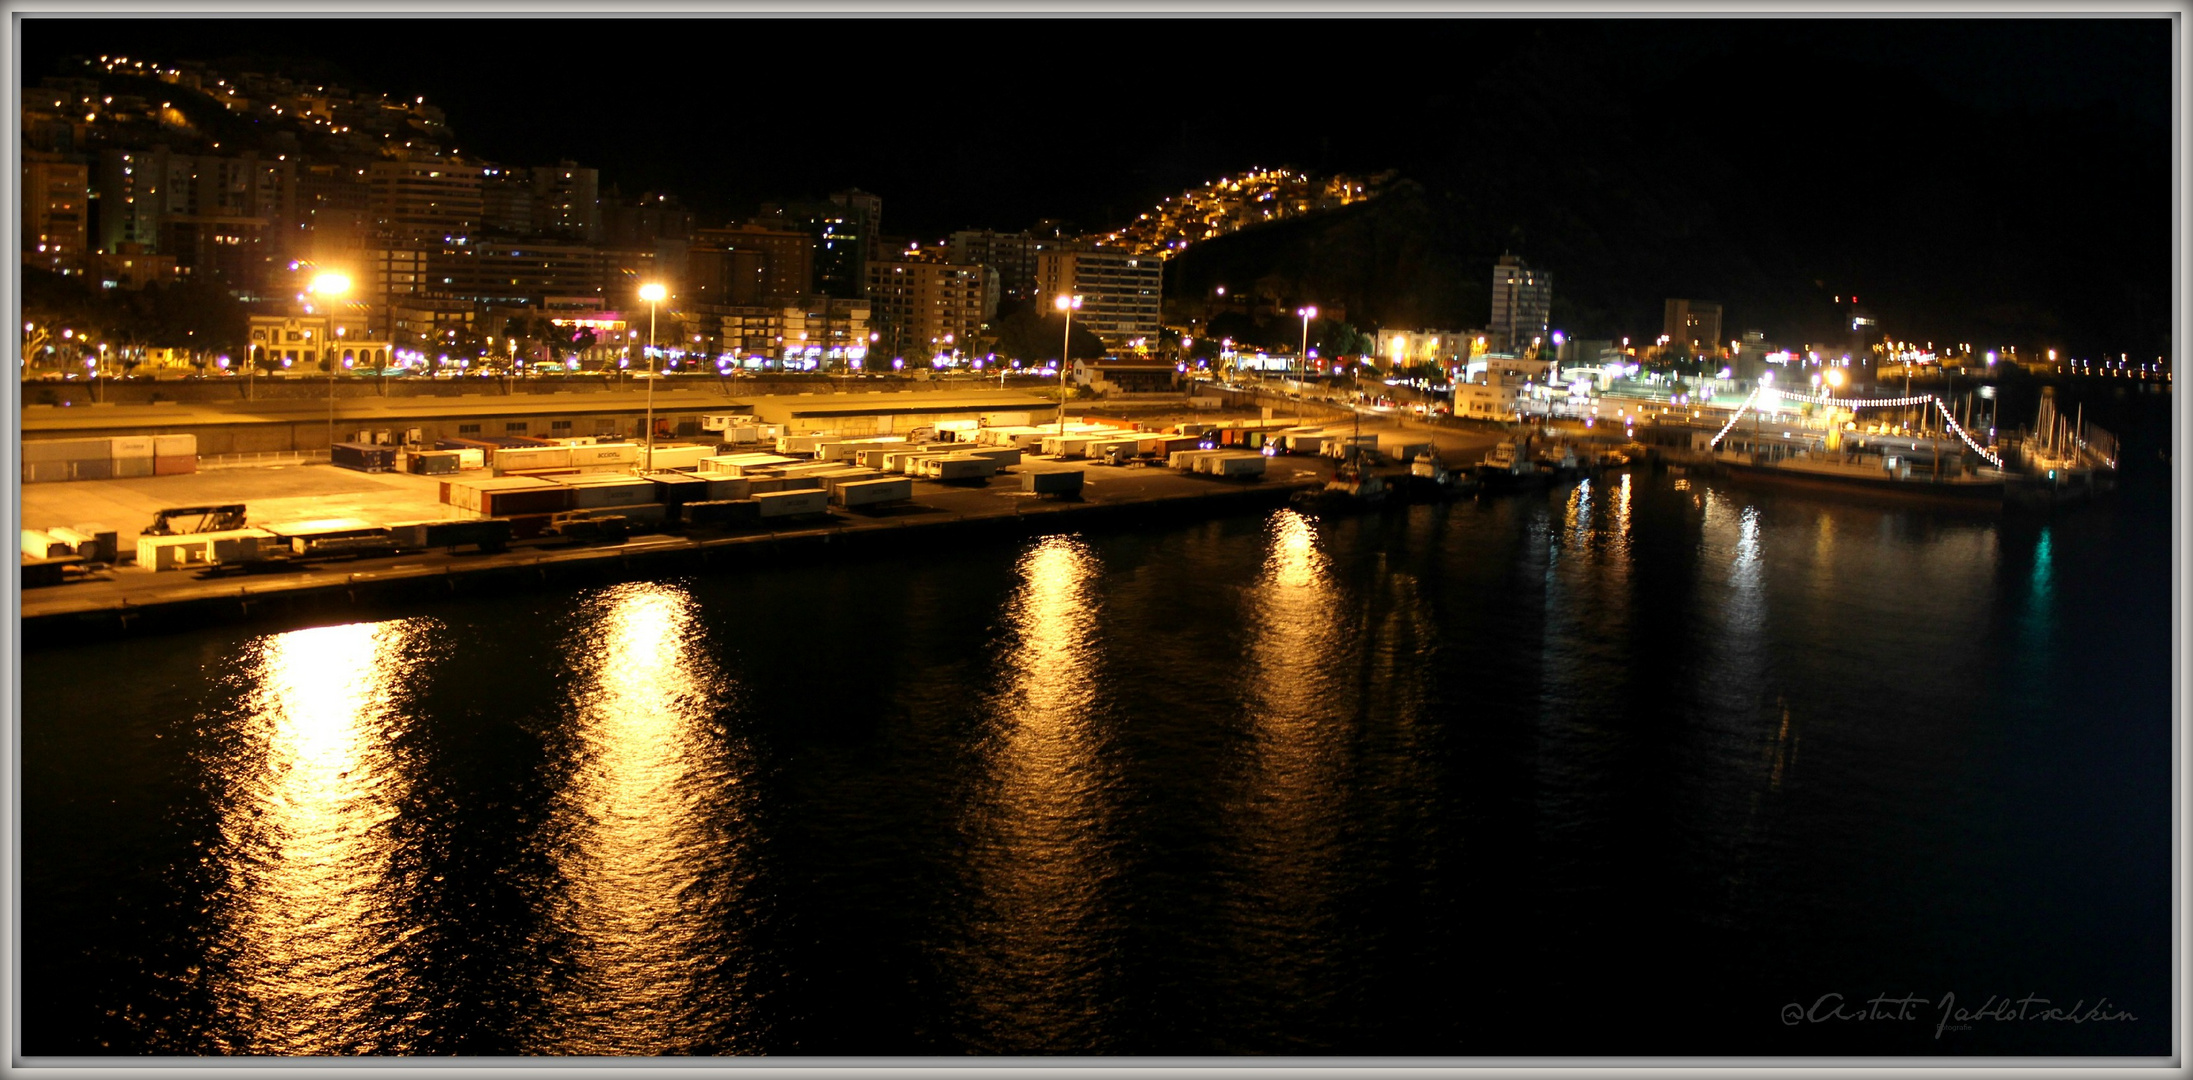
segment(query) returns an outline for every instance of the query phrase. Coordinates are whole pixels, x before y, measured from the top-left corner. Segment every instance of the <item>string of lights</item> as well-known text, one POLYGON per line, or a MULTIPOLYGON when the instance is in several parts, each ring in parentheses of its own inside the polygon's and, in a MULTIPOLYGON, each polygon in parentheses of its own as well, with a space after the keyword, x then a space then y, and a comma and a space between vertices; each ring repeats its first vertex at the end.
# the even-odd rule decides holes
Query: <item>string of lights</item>
POLYGON ((1728 421, 1710 442, 1709 447, 1716 448, 1724 436, 1732 429, 1745 410, 1749 408, 1761 393, 1761 389, 1754 389, 1731 415, 1728 421))

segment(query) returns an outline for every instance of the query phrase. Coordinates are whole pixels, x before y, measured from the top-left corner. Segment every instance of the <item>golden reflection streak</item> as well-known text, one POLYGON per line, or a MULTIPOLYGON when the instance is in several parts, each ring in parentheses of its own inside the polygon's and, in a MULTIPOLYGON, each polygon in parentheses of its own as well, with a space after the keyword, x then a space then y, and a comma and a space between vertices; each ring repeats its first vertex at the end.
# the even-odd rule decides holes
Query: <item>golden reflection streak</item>
POLYGON ((701 736, 721 699, 720 687, 697 629, 693 600, 683 588, 661 583, 634 583, 607 590, 591 605, 590 618, 575 636, 586 663, 573 697, 574 762, 551 819, 562 890, 550 900, 550 922, 570 941, 569 983, 552 989, 536 1052, 595 1055, 667 1054, 715 1048, 712 1016, 725 1010, 736 995, 717 983, 724 956, 711 948, 737 930, 723 924, 728 906, 721 868, 745 855, 733 830, 747 817, 738 786, 748 770, 701 736))
POLYGON ((1231 844, 1242 861, 1243 881, 1233 923, 1252 939, 1244 944, 1248 964, 1265 967, 1258 977, 1274 1002, 1316 1010, 1310 1001, 1335 991, 1317 977, 1341 959, 1332 954, 1342 836, 1342 793, 1347 765, 1343 759, 1356 697, 1351 675, 1358 667, 1349 621, 1311 519, 1289 509, 1273 515, 1269 553, 1248 601, 1252 639, 1245 678, 1250 747, 1231 844))
POLYGON ((219 902, 227 963, 215 963, 209 979, 219 1021, 216 1043, 224 1053, 297 1055, 403 1052, 389 1037, 385 1009, 403 992, 405 979, 390 955, 408 935, 397 907, 403 887, 395 877, 397 846, 387 829, 411 783, 394 745, 406 721, 397 701, 409 676, 416 628, 402 621, 311 628, 262 639, 253 655, 249 674, 257 679, 244 736, 261 754, 252 771, 230 776, 223 822, 227 882, 219 902))
POLYGON ((1090 1049, 1102 1044, 1102 1004, 1108 1000, 1106 958, 1114 949, 1100 893, 1106 870, 1103 838, 1110 825, 1109 781, 1092 715, 1103 662, 1097 634, 1101 611, 1093 586, 1101 569, 1093 552, 1078 537, 1054 536, 1041 540, 1023 557, 1018 568, 1022 583, 1007 604, 1004 622, 1012 635, 992 725, 983 747, 987 783, 970 808, 970 870, 976 896, 964 982, 977 1048, 990 1052, 1090 1049))

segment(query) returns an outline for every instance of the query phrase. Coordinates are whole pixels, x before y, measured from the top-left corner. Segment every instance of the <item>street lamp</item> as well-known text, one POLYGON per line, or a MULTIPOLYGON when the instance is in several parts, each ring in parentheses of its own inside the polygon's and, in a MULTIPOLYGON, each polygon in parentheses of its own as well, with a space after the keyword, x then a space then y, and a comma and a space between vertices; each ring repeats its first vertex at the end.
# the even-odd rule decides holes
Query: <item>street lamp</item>
POLYGON ((1070 335, 1071 313, 1082 305, 1082 297, 1078 295, 1069 296, 1062 294, 1055 298, 1054 305, 1065 315, 1065 326, 1060 365, 1058 432, 1062 437, 1065 433, 1066 378, 1070 363, 1070 335))
MULTIPOLYGON (((351 279, 341 272, 328 271, 317 274, 312 280, 307 290, 315 295, 336 299, 346 294, 351 286, 351 279)), ((335 426, 335 383, 338 364, 338 352, 326 353, 329 373, 329 385, 327 438, 331 463, 335 426)), ((328 343, 324 338, 321 343, 324 352, 328 343)))
POLYGON ((652 404, 654 376, 654 359, 657 304, 666 297, 665 287, 658 283, 647 283, 640 288, 639 296, 650 304, 650 330, 648 352, 649 357, 646 414, 644 468, 652 468, 653 409, 652 404))

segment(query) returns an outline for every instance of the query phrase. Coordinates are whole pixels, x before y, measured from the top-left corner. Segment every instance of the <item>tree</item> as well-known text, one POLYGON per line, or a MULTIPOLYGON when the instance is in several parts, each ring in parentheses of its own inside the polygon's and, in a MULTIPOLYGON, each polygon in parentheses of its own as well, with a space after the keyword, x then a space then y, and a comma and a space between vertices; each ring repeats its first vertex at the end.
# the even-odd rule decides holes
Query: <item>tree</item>
MULTIPOLYGON (((998 355, 1028 363, 1058 358, 1062 337, 1067 331, 1063 316, 1029 309, 1001 319, 996 328, 998 355)), ((1078 323, 1071 327, 1070 359, 1092 359, 1102 357, 1107 351, 1101 339, 1078 323)))

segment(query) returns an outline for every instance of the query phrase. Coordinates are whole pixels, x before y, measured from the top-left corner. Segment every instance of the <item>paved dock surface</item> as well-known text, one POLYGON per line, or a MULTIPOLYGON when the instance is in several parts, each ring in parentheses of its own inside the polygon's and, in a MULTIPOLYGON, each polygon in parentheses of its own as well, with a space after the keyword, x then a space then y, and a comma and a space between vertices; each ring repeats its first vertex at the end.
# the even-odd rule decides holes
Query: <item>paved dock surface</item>
MULTIPOLYGON (((1092 522, 1109 510, 1223 505, 1246 498, 1277 502, 1294 490, 1320 487, 1331 475, 1332 463, 1316 457, 1272 458, 1264 479, 1243 481, 1189 475, 1154 466, 1113 467, 1081 461, 1026 458, 1015 470, 969 485, 917 480, 912 503, 851 510, 834 508, 826 519, 793 520, 766 530, 731 532, 703 529, 637 536, 619 544, 584 544, 567 541, 520 542, 504 553, 427 553, 322 562, 264 572, 202 577, 191 571, 154 572, 131 566, 104 571, 88 579, 23 592, 23 620, 189 603, 208 599, 267 600, 288 593, 334 588, 350 591, 382 582, 580 561, 611 560, 766 546, 790 540, 871 534, 923 526, 1062 515, 1092 522), (1023 494, 1019 472, 1085 471, 1081 498, 1067 500, 1023 494)), ((470 516, 439 502, 439 478, 396 473, 367 474, 316 463, 300 466, 222 470, 194 475, 33 485, 25 488, 24 521, 33 528, 97 520, 117 528, 126 547, 162 508, 243 502, 252 525, 340 518, 385 523, 470 516)))

